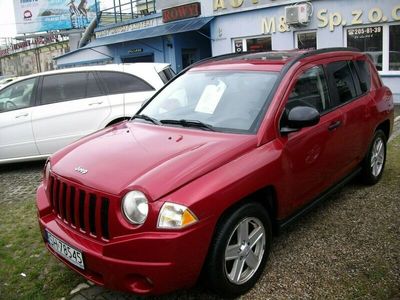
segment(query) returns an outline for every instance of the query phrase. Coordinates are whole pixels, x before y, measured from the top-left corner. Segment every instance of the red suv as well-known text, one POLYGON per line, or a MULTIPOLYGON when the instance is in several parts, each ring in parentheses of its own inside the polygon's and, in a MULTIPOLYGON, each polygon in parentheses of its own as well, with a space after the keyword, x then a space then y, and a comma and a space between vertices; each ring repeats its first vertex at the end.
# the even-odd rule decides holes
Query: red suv
POLYGON ((192 286, 203 271, 211 288, 223 296, 236 296, 249 290, 261 275, 269 253, 273 233, 307 211, 333 191, 359 173, 367 184, 375 184, 380 178, 384 168, 387 142, 393 125, 394 107, 391 91, 383 85, 374 66, 366 55, 345 47, 304 52, 295 51, 239 54, 212 58, 186 69, 154 96, 131 120, 97 132, 74 143, 53 155, 46 164, 44 179, 37 192, 37 203, 40 226, 47 248, 61 261, 91 281, 108 288, 144 294, 158 294, 192 286))

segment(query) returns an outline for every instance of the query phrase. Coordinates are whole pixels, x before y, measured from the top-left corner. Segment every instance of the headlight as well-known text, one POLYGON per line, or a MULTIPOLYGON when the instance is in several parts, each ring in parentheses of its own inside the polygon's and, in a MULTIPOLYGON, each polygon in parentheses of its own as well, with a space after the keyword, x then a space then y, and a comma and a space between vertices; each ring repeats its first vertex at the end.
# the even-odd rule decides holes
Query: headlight
POLYGON ((162 207, 158 219, 158 223, 157 228, 173 229, 179 229, 185 227, 198 221, 197 217, 186 207, 182 205, 166 202, 162 207))
POLYGON ((127 193, 124 197, 122 201, 122 210, 124 215, 129 222, 133 224, 143 224, 147 218, 148 212, 148 201, 146 197, 142 192, 138 191, 132 191, 127 193))
POLYGON ((48 183, 49 178, 50 174, 51 166, 50 160, 49 159, 46 163, 43 176, 43 183, 46 184, 48 183))

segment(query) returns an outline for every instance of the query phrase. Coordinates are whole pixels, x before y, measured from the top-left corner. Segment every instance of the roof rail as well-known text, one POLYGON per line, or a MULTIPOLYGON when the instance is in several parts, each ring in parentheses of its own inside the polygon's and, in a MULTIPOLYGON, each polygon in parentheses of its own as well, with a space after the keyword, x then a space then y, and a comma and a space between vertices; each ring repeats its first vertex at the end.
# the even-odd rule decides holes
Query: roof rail
MULTIPOLYGON (((253 52, 247 51, 239 53, 232 53, 224 54, 212 57, 206 58, 194 63, 183 70, 182 71, 183 73, 192 68, 204 63, 209 62, 220 61, 226 59, 244 56, 249 55, 253 55, 257 53, 261 53, 264 52, 269 53, 290 52, 294 50, 273 50, 271 51, 267 51, 253 52)), ((352 47, 334 47, 330 48, 325 48, 308 51, 303 53, 299 53, 299 55, 293 57, 295 58, 288 63, 291 65, 301 59, 305 58, 312 55, 320 54, 329 52, 348 51, 352 51, 359 52, 360 50, 356 48, 352 47)))
POLYGON ((356 48, 352 47, 333 47, 331 48, 324 48, 313 50, 303 53, 299 56, 298 55, 297 60, 300 59, 313 55, 326 53, 331 52, 347 51, 356 52, 360 52, 360 50, 356 48))

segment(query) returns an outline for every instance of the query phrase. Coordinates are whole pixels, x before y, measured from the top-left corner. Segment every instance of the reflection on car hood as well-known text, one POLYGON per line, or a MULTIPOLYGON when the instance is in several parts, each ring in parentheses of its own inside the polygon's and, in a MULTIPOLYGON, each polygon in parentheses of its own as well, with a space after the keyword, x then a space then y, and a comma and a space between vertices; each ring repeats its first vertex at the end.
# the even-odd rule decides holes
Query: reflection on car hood
POLYGON ((151 200, 155 200, 239 156, 256 145, 256 136, 210 132, 192 129, 176 128, 127 122, 112 128, 104 130, 75 143, 55 154, 52 158, 52 168, 54 172, 64 177, 102 191, 116 195, 119 195, 128 189, 141 189, 149 195, 151 200), (75 168, 81 168, 87 170, 86 174, 79 173, 75 168))

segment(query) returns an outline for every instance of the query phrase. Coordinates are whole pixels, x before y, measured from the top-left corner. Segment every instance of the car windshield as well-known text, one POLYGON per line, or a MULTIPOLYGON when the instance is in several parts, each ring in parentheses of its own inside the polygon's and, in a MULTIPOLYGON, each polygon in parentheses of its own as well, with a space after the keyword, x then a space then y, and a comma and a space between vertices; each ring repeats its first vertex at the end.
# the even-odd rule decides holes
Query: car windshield
MULTIPOLYGON (((255 133, 260 119, 265 110, 267 100, 278 75, 278 72, 222 71, 193 71, 180 76, 159 93, 139 114, 157 120, 161 125, 168 126, 194 127, 198 129, 220 131, 224 132, 255 133)), ((143 117, 138 119, 143 120, 143 117)))

